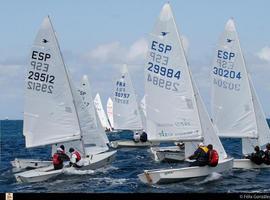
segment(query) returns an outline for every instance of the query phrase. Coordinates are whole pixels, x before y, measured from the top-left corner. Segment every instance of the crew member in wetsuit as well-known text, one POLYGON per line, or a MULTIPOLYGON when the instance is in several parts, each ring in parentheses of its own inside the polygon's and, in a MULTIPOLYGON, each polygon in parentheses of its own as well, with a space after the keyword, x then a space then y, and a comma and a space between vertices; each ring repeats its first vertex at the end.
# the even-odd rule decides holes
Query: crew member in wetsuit
POLYGON ((262 149, 261 151, 259 146, 255 146, 254 150, 256 151, 250 155, 249 154, 246 158, 250 159, 252 162, 258 165, 262 164, 264 162, 265 154, 265 153, 262 149))
POLYGON ((68 161, 70 160, 68 155, 65 154, 64 150, 64 148, 65 150, 64 145, 62 145, 58 148, 57 149, 57 150, 55 154, 53 156, 53 162, 54 168, 55 170, 62 169, 63 167, 63 163, 64 161, 68 161))
POLYGON ((189 157, 190 160, 194 160, 195 158, 195 161, 191 163, 190 162, 190 166, 204 166, 208 164, 208 148, 202 143, 201 142, 198 146, 198 148, 194 153, 194 154, 189 157))
POLYGON ((212 167, 216 167, 218 163, 219 157, 219 156, 216 150, 212 148, 214 147, 212 146, 214 145, 210 144, 207 146, 208 150, 208 165, 212 167))
POLYGON ((80 153, 77 151, 75 151, 75 149, 71 147, 69 150, 69 151, 71 154, 70 162, 70 166, 76 167, 77 168, 81 168, 83 165, 80 153))
POLYGON ((270 144, 269 142, 266 146, 266 150, 263 152, 265 153, 264 162, 266 165, 270 165, 270 144))

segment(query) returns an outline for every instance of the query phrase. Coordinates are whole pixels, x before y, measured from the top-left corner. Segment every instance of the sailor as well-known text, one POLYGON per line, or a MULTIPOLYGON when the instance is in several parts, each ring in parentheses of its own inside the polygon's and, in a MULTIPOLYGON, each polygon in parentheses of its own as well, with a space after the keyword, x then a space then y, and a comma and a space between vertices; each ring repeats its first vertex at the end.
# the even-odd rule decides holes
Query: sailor
POLYGON ((184 142, 177 142, 176 145, 177 147, 178 145, 179 149, 184 150, 185 149, 185 145, 184 142))
POLYGON ((189 156, 190 161, 191 160, 197 160, 195 161, 191 163, 190 162, 190 166, 204 166, 208 164, 208 149, 203 143, 199 143, 198 148, 194 153, 193 155, 189 156))
POLYGON ((212 167, 216 167, 218 163, 219 157, 219 156, 216 150, 213 149, 213 145, 211 144, 210 144, 207 146, 208 150, 208 165, 212 167))
POLYGON ((143 130, 140 136, 140 141, 142 142, 146 142, 147 140, 147 132, 146 134, 145 130, 143 130))
POLYGON ((264 162, 265 154, 265 153, 262 149, 261 151, 259 146, 255 146, 254 150, 256 151, 250 155, 249 154, 246 158, 250 159, 251 161, 258 165, 262 164, 264 162))
POLYGON ((57 150, 55 154, 53 156, 53 162, 54 168, 55 170, 62 169, 63 167, 63 163, 64 161, 68 161, 70 160, 68 155, 65 154, 64 150, 64 148, 65 150, 64 145, 62 145, 58 148, 57 149, 57 150))
POLYGON ((140 136, 139 132, 134 132, 133 139, 135 143, 139 142, 140 140, 140 136))
POLYGON ((266 150, 263 152, 265 153, 264 162, 266 165, 270 165, 270 144, 269 142, 266 146, 266 150))
POLYGON ((75 151, 75 149, 71 147, 69 150, 70 154, 71 152, 70 162, 70 166, 76 167, 77 168, 81 168, 83 165, 80 153, 77 151, 75 151))

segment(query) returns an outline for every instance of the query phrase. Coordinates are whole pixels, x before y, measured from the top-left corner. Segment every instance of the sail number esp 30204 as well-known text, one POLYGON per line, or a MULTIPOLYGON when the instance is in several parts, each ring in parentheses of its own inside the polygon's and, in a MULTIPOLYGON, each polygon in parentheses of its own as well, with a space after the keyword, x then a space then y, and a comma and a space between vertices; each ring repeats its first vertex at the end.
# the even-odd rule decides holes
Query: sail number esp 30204
POLYGON ((236 54, 234 52, 230 52, 223 50, 217 50, 217 58, 215 63, 213 69, 212 73, 214 74, 213 80, 213 84, 224 89, 232 90, 233 91, 240 91, 240 83, 237 82, 242 78, 241 76, 241 72, 237 71, 235 71, 234 67, 236 54))
POLYGON ((30 70, 29 68, 27 79, 28 77, 27 88, 27 89, 45 93, 49 93, 52 94, 53 92, 53 87, 55 79, 55 76, 49 74, 49 70, 50 64, 49 66, 49 61, 51 58, 51 54, 38 51, 32 51, 30 63, 30 70))
POLYGON ((171 45, 160 43, 156 41, 152 41, 151 46, 150 44, 149 59, 146 67, 148 72, 147 77, 147 81, 152 83, 154 85, 168 90, 177 91, 179 90, 179 83, 176 81, 181 78, 181 74, 180 70, 176 70, 172 67, 168 66, 169 61, 169 57, 168 55, 172 50, 172 45, 171 45))

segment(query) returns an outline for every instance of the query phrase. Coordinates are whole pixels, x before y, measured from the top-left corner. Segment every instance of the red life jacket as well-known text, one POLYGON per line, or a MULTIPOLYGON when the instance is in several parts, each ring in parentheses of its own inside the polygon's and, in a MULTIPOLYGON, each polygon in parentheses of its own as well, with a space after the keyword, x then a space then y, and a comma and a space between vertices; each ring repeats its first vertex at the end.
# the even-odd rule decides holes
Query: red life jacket
POLYGON ((219 158, 219 156, 216 150, 212 150, 211 153, 211 157, 209 163, 209 165, 214 167, 217 166, 219 158))
POLYGON ((81 156, 79 152, 77 151, 76 151, 73 153, 77 156, 76 161, 77 163, 80 159, 81 161, 81 156))
POLYGON ((58 152, 57 154, 56 152, 53 156, 53 165, 57 165, 61 164, 61 160, 60 160, 58 152))

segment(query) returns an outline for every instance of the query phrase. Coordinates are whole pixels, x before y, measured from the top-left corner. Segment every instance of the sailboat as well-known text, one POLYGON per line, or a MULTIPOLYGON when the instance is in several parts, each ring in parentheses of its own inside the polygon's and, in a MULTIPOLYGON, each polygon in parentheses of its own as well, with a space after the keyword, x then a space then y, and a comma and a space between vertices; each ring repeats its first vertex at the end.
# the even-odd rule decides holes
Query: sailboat
MULTIPOLYGON (((151 147, 150 150, 151 155, 154 160, 160 162, 174 162, 183 161, 185 160, 184 149, 184 143, 175 142, 175 145, 170 146, 158 147, 160 146, 151 147)), ((146 127, 146 110, 145 95, 144 95, 140 103, 140 107, 142 111, 142 118, 144 122, 144 127, 146 127)))
POLYGON ((112 130, 114 130, 113 114, 113 102, 111 98, 109 97, 107 101, 107 109, 106 109, 109 122, 112 130))
MULTIPOLYGON (((98 133, 98 128, 93 125, 93 117, 84 104, 82 98, 77 90, 74 86, 64 63, 55 33, 49 17, 46 17, 43 22, 34 42, 33 46, 31 50, 30 59, 25 81, 25 92, 24 119, 23 134, 24 134, 27 148, 64 143, 73 142, 77 144, 73 147, 81 153, 82 157, 82 161, 84 164, 80 170, 96 169, 113 161, 116 151, 110 151, 101 134, 98 133)), ((14 174, 18 182, 33 182, 44 181, 63 173, 65 169, 54 170, 54 166, 49 166, 14 174)))
MULTIPOLYGON (((113 102, 113 118, 114 130, 120 132, 127 130, 137 132, 142 132, 143 130, 142 112, 139 108, 138 102, 137 101, 137 97, 129 74, 128 69, 126 64, 124 64, 121 73, 121 77, 117 78, 115 82, 113 102)), ((110 142, 113 148, 124 147, 146 147, 151 146, 156 144, 148 141, 144 142, 135 142, 132 140, 118 140, 110 142)))
POLYGON ((102 105, 101 99, 99 93, 97 93, 94 100, 94 103, 99 119, 102 126, 105 130, 106 131, 111 131, 112 129, 112 128, 109 123, 109 121, 106 115, 102 105))
MULTIPOLYGON (((212 98, 211 103, 213 118, 213 123, 217 126, 219 137, 238 138, 242 138, 242 153, 245 155, 253 152, 255 146, 259 146, 263 149, 266 144, 270 142, 270 131, 267 123, 266 118, 249 74, 248 73, 242 52, 234 21, 233 19, 229 19, 225 27, 225 31, 220 38, 217 48, 212 68, 212 98)), ((257 168, 269 168, 270 166, 265 164, 257 165, 253 163, 248 159, 234 159, 234 168, 242 168, 246 169, 257 168)))
POLYGON ((154 29, 149 37, 149 41, 147 57, 145 68, 145 92, 146 104, 147 126, 147 132, 151 141, 185 141, 185 157, 192 155, 197 148, 198 141, 207 144, 212 144, 214 148, 219 154, 219 164, 215 167, 204 166, 202 167, 189 167, 162 169, 144 170, 144 172, 138 175, 141 182, 148 184, 157 184, 162 183, 175 182, 190 178, 207 176, 214 172, 220 173, 231 169, 233 164, 233 159, 228 157, 218 137, 209 117, 200 95, 191 75, 187 62, 181 39, 180 39, 170 5, 167 2, 163 7, 154 29))

